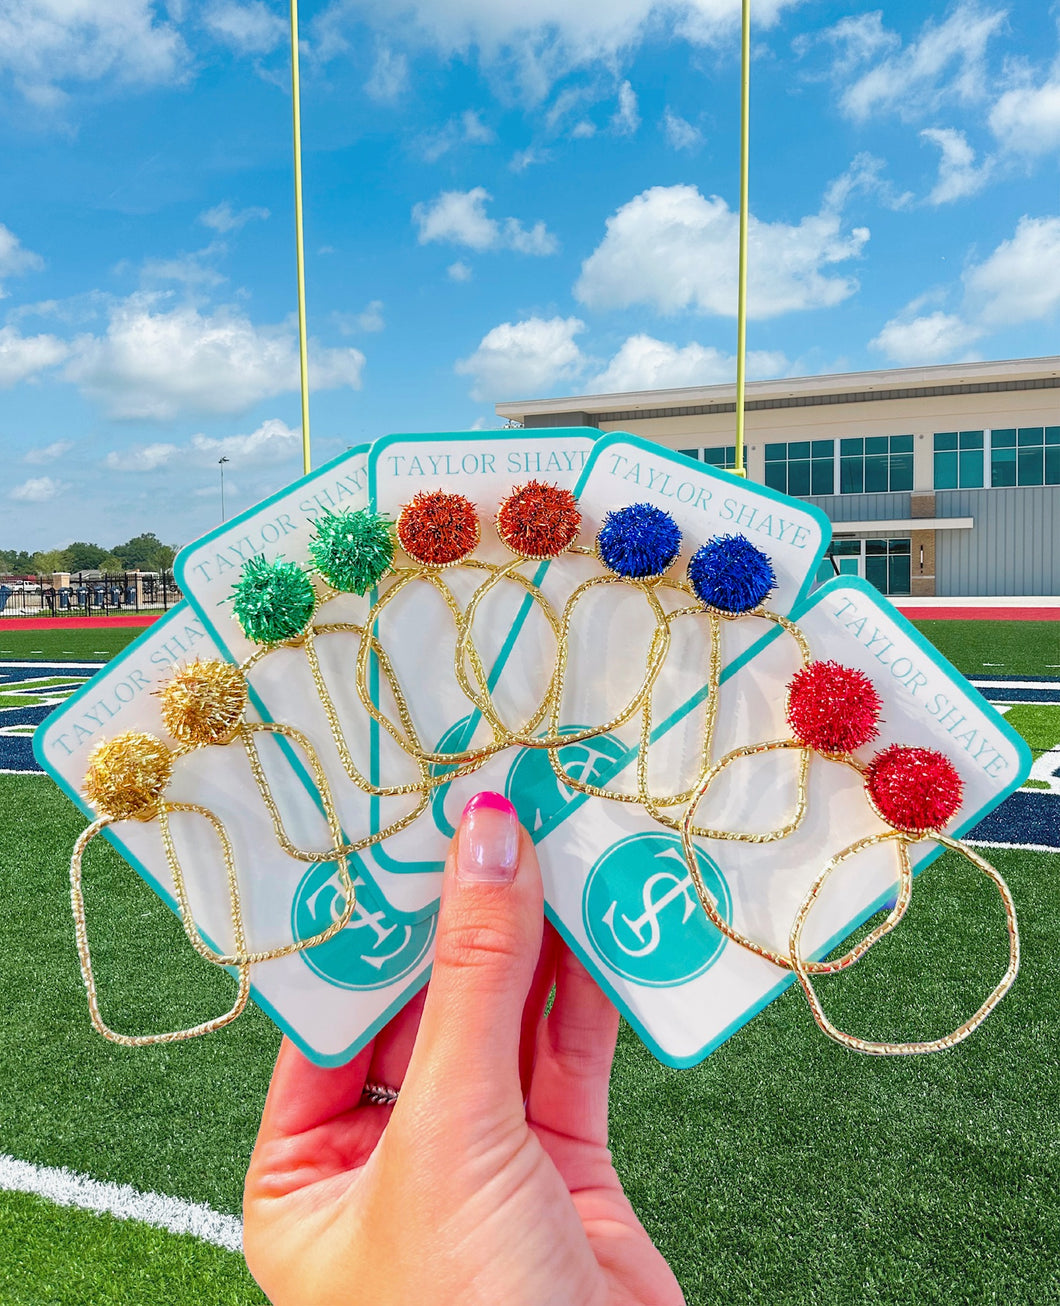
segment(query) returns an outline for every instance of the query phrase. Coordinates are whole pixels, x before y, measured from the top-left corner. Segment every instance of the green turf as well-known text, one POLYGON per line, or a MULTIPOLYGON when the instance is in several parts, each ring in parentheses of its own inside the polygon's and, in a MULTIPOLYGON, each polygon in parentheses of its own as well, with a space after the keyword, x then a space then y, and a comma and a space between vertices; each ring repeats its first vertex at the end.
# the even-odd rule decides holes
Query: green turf
MULTIPOLYGON (((683 1283, 690 1303, 1042 1303, 1060 1300, 1060 1110, 1057 1093, 1060 1004, 1056 1001, 1055 958, 1060 952, 1059 856, 998 852, 991 855, 1014 891, 1023 931, 1023 966, 1015 988, 983 1028, 957 1049, 929 1058, 873 1059, 846 1052, 817 1033, 801 994, 792 989, 694 1070, 674 1071, 658 1065, 627 1026, 622 1031, 612 1086, 612 1143, 620 1175, 636 1208, 683 1283)), ((102 1043, 88 1024, 68 913, 66 859, 83 819, 44 777, 1 777, 0 787, 0 888, 6 943, 0 950, 0 1152, 238 1211, 243 1176, 277 1043, 274 1028, 253 1009, 228 1031, 170 1048, 126 1050, 102 1043)), ((1004 930, 996 896, 968 865, 949 855, 920 878, 909 918, 849 974, 821 984, 825 1006, 842 1027, 877 1037, 925 1037, 951 1028, 974 1009, 1004 965, 1004 930)), ((87 1214, 59 1212, 29 1197, 0 1199, 0 1302, 261 1302, 237 1258, 197 1243, 87 1214)), ((88 902, 105 1012, 118 1027, 161 1028, 220 1010, 230 991, 225 980, 193 957, 174 919, 102 842, 87 858, 88 902)), ((990 674, 976 659, 1002 660, 1008 674, 1059 674, 1042 668, 1046 622, 1017 625, 1039 660, 1022 660, 1018 640, 998 631, 1018 623, 919 623, 965 673, 990 674)))
MULTIPOLYGON (((1024 927, 1024 966, 1017 986, 992 1019, 965 1046, 931 1059, 875 1060, 844 1052, 816 1032, 800 994, 790 991, 696 1070, 675 1072, 657 1065, 628 1028, 623 1031, 613 1084, 613 1147, 631 1198, 685 1286, 690 1301, 1046 1301, 1060 1297, 1060 1269, 1049 1247, 1060 1226, 1056 1053, 1060 1024, 1052 967, 1060 946, 1055 857, 998 854, 998 864, 1013 886, 1024 927)), ((9 937, 25 943, 0 950, 0 1076, 0 1140, 14 1156, 238 1210, 243 1175, 277 1041, 271 1025, 254 1010, 219 1035, 170 1048, 125 1050, 102 1043, 88 1027, 67 912, 65 858, 82 818, 41 779, 6 777, 3 786, 1 892, 9 937)), ((925 873, 907 922, 852 973, 825 987, 826 1002, 840 1024, 877 1036, 920 1037, 959 1023, 1003 967, 1001 916, 981 878, 951 858, 925 873)), ((172 917, 102 843, 88 856, 88 898, 106 1013, 118 1027, 157 1028, 219 1009, 228 991, 220 977, 191 957, 172 917)))
POLYGON ((965 675, 987 677, 994 675, 1042 676, 1060 678, 1060 621, 1007 621, 914 620, 912 624, 965 675))
POLYGON ((249 1306, 267 1301, 252 1280, 241 1257, 188 1236, 176 1236, 135 1222, 53 1205, 45 1200, 22 1194, 0 1193, 0 1300, 7 1306, 86 1306, 97 1303, 118 1303, 122 1306, 159 1306, 163 1303, 208 1303, 212 1306, 249 1306))
MULTIPOLYGON (((1056 857, 997 852, 996 863, 1013 888, 1023 927, 1023 967, 1015 987, 988 1022, 961 1047, 930 1057, 879 1059, 848 1053, 816 1032, 801 994, 793 988, 695 1070, 673 1071, 658 1065, 625 1028, 612 1084, 614 1152, 629 1195, 693 1302, 1030 1303, 1060 1301, 1060 1099, 1056 1093, 1060 1006, 1056 1001, 1055 962, 1060 946, 1056 857)), ((983 877, 950 856, 924 872, 907 920, 851 973, 821 985, 826 1008, 841 1027, 873 1037, 930 1037, 945 1032, 974 1010, 1005 967, 1003 914, 983 877)))
MULTIPOLYGON (((107 1044, 91 1030, 74 947, 67 877, 68 854, 85 819, 45 776, 5 776, 0 783, 0 901, 3 905, 5 939, 22 941, 0 949, 0 1150, 30 1162, 65 1166, 95 1177, 199 1201, 232 1213, 240 1211, 242 1182, 279 1037, 268 1018, 253 1008, 231 1027, 207 1038, 161 1047, 125 1049, 107 1044)), ((231 999, 231 981, 192 953, 176 919, 102 838, 91 845, 86 858, 86 901, 104 1016, 114 1028, 140 1032, 188 1025, 224 1010, 231 999)))
POLYGON ((44 630, 19 630, 15 619, 0 621, 0 660, 81 661, 105 661, 124 648, 142 633, 142 629, 134 627, 114 627, 78 629, 57 623, 57 628, 44 630))

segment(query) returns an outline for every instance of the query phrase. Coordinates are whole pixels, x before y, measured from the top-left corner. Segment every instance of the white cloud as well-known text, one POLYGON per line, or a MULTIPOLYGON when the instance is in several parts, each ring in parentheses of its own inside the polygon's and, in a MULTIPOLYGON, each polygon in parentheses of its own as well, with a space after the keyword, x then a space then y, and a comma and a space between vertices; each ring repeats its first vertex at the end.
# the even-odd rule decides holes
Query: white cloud
POLYGON ((547 162, 551 156, 547 150, 541 150, 531 146, 514 154, 510 160, 508 166, 510 170, 516 173, 521 173, 531 166, 547 162))
POLYGON ((52 335, 22 336, 15 327, 10 325, 0 328, 0 387, 12 386, 60 362, 67 356, 68 348, 65 342, 52 335))
POLYGON ((1009 151, 1030 156, 1045 154, 1060 149, 1060 68, 1050 80, 1038 87, 1025 86, 1012 89, 1003 94, 992 108, 989 119, 990 126, 1002 147, 1009 151))
POLYGON ((213 242, 208 246, 200 250, 160 259, 146 259, 140 269, 142 283, 149 284, 172 281, 190 288, 216 286, 227 280, 211 262, 225 253, 225 246, 220 242, 213 242))
POLYGON ((618 101, 618 107, 611 121, 612 131, 619 135, 634 135, 640 125, 640 118, 637 97, 629 81, 624 81, 619 88, 618 101))
MULTIPOLYGON (((333 0, 312 26, 322 57, 345 50, 349 44, 343 33, 365 20, 392 39, 438 51, 445 56, 464 55, 474 46, 482 63, 509 81, 515 81, 526 98, 539 102, 558 78, 572 69, 602 63, 612 66, 663 24, 682 38, 699 45, 729 37, 739 24, 740 0, 585 0, 575 5, 566 0, 525 0, 517 5, 484 0, 412 0, 397 6, 390 0, 333 0)), ((793 7, 799 0, 759 0, 755 16, 758 27, 771 25, 783 9, 793 7)))
POLYGON ((873 196, 883 206, 893 210, 901 210, 909 207, 914 198, 911 192, 898 192, 893 185, 884 175, 886 164, 884 160, 867 152, 859 152, 854 158, 847 170, 828 186, 825 194, 824 207, 826 211, 837 213, 844 208, 852 196, 861 195, 873 196))
POLYGON ((693 150, 702 143, 702 133, 684 118, 676 114, 667 106, 665 110, 662 126, 668 142, 672 148, 679 150, 693 150))
POLYGON ((1054 317, 1060 312, 1060 217, 1036 218, 1021 216, 1013 236, 999 244, 984 260, 969 265, 963 275, 963 300, 958 314, 942 311, 920 312, 935 295, 921 296, 885 325, 871 344, 899 363, 925 363, 968 359, 970 346, 999 329, 1054 317))
POLYGON ((74 446, 72 442, 60 440, 43 447, 30 450, 24 455, 23 461, 28 464, 38 465, 58 460, 71 450, 74 446))
POLYGON ((471 280, 473 275, 471 267, 462 260, 458 260, 447 267, 447 275, 452 281, 463 283, 471 280))
POLYGON ((882 59, 854 78, 843 90, 839 103, 848 116, 860 122, 891 112, 909 121, 951 100, 969 104, 986 97, 990 84, 985 60, 989 43, 1004 28, 1006 10, 989 8, 973 0, 960 0, 940 23, 928 18, 916 39, 901 49, 897 38, 882 27, 878 14, 865 15, 859 20, 845 20, 830 32, 843 31, 837 43, 845 52, 834 71, 841 80, 885 50, 882 59))
POLYGON ((7 496, 12 500, 28 503, 42 503, 51 501, 70 488, 68 484, 49 477, 43 477, 31 478, 10 490, 7 496))
POLYGON ((902 365, 926 365, 934 363, 966 361, 973 356, 968 349, 985 334, 981 329, 963 320, 960 316, 939 311, 919 316, 907 316, 908 311, 889 321, 869 345, 883 352, 892 361, 902 365))
POLYGON ((419 229, 418 239, 421 244, 436 241, 461 244, 480 251, 495 247, 499 239, 499 224, 493 219, 488 217, 485 211, 485 202, 491 197, 483 187, 476 187, 467 192, 452 191, 441 193, 431 204, 419 203, 414 207, 412 216, 419 229))
MULTIPOLYGON (((664 314, 686 310, 734 316, 737 305, 738 217, 720 197, 705 198, 694 186, 652 187, 624 205, 607 221, 605 238, 584 263, 574 292, 579 301, 597 310, 647 304, 664 314)), ((760 319, 799 309, 834 306, 854 293, 859 283, 851 276, 829 275, 828 269, 857 257, 870 237, 865 227, 843 232, 840 214, 826 202, 818 214, 805 217, 796 225, 749 218, 749 314, 760 319)))
POLYGON ((270 418, 251 433, 220 437, 209 437, 202 433, 194 434, 187 444, 157 443, 134 445, 108 452, 104 461, 109 470, 132 473, 150 473, 167 466, 191 464, 197 466, 215 465, 222 455, 242 468, 284 462, 301 449, 301 432, 299 428, 292 428, 280 419, 270 418))
MULTIPOLYGON (((712 346, 703 346, 694 342, 681 348, 641 333, 627 339, 603 371, 589 381, 589 389, 595 393, 612 393, 716 384, 733 380, 736 372, 736 356, 725 354, 712 346)), ((781 352, 752 351, 747 355, 748 375, 755 378, 777 377, 789 373, 789 362, 781 352)))
POLYGON ((575 123, 570 132, 571 139, 591 139, 596 133, 597 129, 594 123, 587 119, 582 119, 575 123))
MULTIPOLYGON (((41 269, 44 265, 40 256, 23 247, 18 237, 0 222, 0 279, 41 269)), ((5 297, 3 287, 0 283, 0 298, 5 297)))
POLYGON ((528 144, 526 150, 517 150, 508 161, 508 167, 514 172, 525 172, 527 168, 532 167, 537 163, 547 163, 552 156, 547 150, 540 150, 528 144))
POLYGON ((0 70, 9 72, 22 95, 41 108, 52 108, 64 101, 63 83, 102 83, 111 86, 172 84, 184 78, 189 56, 182 38, 171 24, 157 22, 152 0, 108 0, 104 3, 92 3, 88 0, 7 0, 0 8, 0 70))
POLYGON ((368 333, 381 332, 385 327, 385 320, 383 314, 384 303, 380 300, 373 300, 367 304, 365 308, 356 318, 357 327, 362 331, 368 333))
POLYGON ((1053 315, 1060 306, 1060 217, 1034 218, 1025 215, 1019 219, 1014 237, 1003 242, 982 262, 969 268, 964 277, 966 296, 983 326, 997 327, 1044 319, 1053 315))
POLYGON ((214 0, 206 9, 202 21, 214 37, 241 55, 265 55, 289 39, 288 23, 261 0, 246 0, 242 4, 232 0, 214 0))
POLYGON ((496 140, 496 134, 488 124, 484 123, 478 111, 467 109, 458 116, 451 119, 439 129, 426 135, 420 142, 420 149, 426 161, 432 163, 461 145, 486 145, 496 140))
POLYGON ((472 143, 485 144, 491 143, 496 139, 496 135, 492 128, 483 122, 478 111, 470 110, 465 110, 461 117, 464 139, 472 143))
POLYGON ((975 161, 975 153, 962 132, 952 129, 925 129, 920 132, 921 138, 936 144, 941 151, 938 180, 928 197, 928 202, 936 205, 956 200, 974 194, 985 185, 993 169, 993 161, 989 158, 977 167, 975 161))
POLYGON ((550 255, 558 250, 558 242, 540 220, 530 228, 524 228, 519 220, 509 217, 501 222, 486 215, 485 204, 492 198, 483 187, 476 187, 467 192, 453 191, 443 192, 430 203, 418 203, 411 213, 419 229, 418 236, 419 243, 441 242, 466 246, 477 251, 506 248, 533 255, 550 255))
POLYGON ((381 42, 377 48, 375 63, 371 74, 365 85, 365 90, 369 97, 381 103, 393 102, 406 90, 409 80, 409 67, 406 55, 395 51, 387 44, 381 42))
POLYGON ((523 321, 502 323, 487 333, 470 356, 457 362, 454 371, 473 378, 471 397, 481 403, 528 395, 541 395, 581 374, 586 362, 574 338, 586 326, 580 319, 555 317, 549 320, 533 317, 523 321))
MULTIPOLYGON (((257 327, 238 308, 221 307, 207 314, 188 304, 168 309, 165 297, 142 292, 112 306, 105 335, 77 337, 63 375, 103 405, 111 417, 168 419, 187 411, 228 413, 241 412, 260 400, 299 389, 297 336, 290 325, 257 327)), ((312 346, 310 354, 310 382, 315 388, 360 387, 364 355, 355 348, 329 349, 312 346)))
POLYGON ((207 461, 226 456, 242 466, 268 464, 285 461, 301 450, 301 429, 290 427, 280 419, 268 419, 250 434, 215 438, 197 434, 192 437, 191 446, 194 453, 207 461))
POLYGON ((151 472, 170 463, 175 456, 181 452, 179 446, 171 443, 151 443, 144 445, 132 446, 124 450, 108 452, 104 462, 107 469, 126 472, 151 472))
POLYGON ((234 210, 230 202, 226 200, 200 214, 197 220, 222 235, 240 229, 250 221, 267 220, 270 216, 270 209, 259 206, 252 206, 239 210, 234 210))
POLYGON ((844 79, 876 56, 900 48, 902 39, 896 33, 883 28, 882 11, 876 11, 846 17, 822 32, 799 35, 792 44, 796 53, 802 58, 818 45, 828 46, 834 52, 830 69, 831 75, 838 80, 844 79))

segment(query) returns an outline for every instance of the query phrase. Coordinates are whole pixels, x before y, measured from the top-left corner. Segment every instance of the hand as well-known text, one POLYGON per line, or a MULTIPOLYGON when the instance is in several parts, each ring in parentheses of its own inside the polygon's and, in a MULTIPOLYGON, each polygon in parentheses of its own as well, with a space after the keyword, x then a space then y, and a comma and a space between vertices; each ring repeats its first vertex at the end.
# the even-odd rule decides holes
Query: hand
POLYGON ((285 1040, 277 1062, 244 1192, 245 1250, 250 1269, 276 1306, 370 1306, 681 1306, 680 1287, 625 1198, 607 1147, 608 1084, 619 1022, 614 1008, 550 928, 543 941, 541 879, 533 846, 506 800, 488 793, 468 804, 444 872, 433 975, 424 996, 409 1005, 346 1067, 316 1068, 285 1040), (372 1105, 362 1095, 366 1082, 401 1086, 396 1104, 372 1105), (546 1019, 543 1009, 554 982, 556 999, 546 1019))

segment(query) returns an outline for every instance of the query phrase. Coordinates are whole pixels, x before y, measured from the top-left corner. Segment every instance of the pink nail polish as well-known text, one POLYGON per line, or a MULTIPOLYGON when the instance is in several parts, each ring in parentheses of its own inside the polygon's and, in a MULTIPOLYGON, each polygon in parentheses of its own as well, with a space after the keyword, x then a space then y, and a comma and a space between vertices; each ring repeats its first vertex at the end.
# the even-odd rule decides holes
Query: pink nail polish
POLYGON ((472 798, 462 814, 457 852, 457 878, 467 881, 504 883, 513 880, 518 860, 519 836, 519 821, 513 805, 498 792, 485 791, 472 798))

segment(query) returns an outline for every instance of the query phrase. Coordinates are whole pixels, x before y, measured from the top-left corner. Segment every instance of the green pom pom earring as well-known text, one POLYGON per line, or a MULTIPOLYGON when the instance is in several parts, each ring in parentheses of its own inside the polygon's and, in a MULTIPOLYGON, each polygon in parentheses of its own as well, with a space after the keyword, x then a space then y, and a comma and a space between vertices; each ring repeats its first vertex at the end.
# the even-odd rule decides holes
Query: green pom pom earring
POLYGON ((316 533, 309 545, 309 551, 317 570, 331 586, 340 591, 362 595, 376 584, 392 565, 395 549, 393 523, 384 515, 366 507, 357 511, 326 512, 316 521, 316 533))
POLYGON ((259 554, 246 562, 239 580, 233 588, 233 611, 245 635, 256 644, 268 645, 291 640, 301 634, 311 619, 315 605, 315 593, 310 579, 295 562, 270 561, 259 554))

